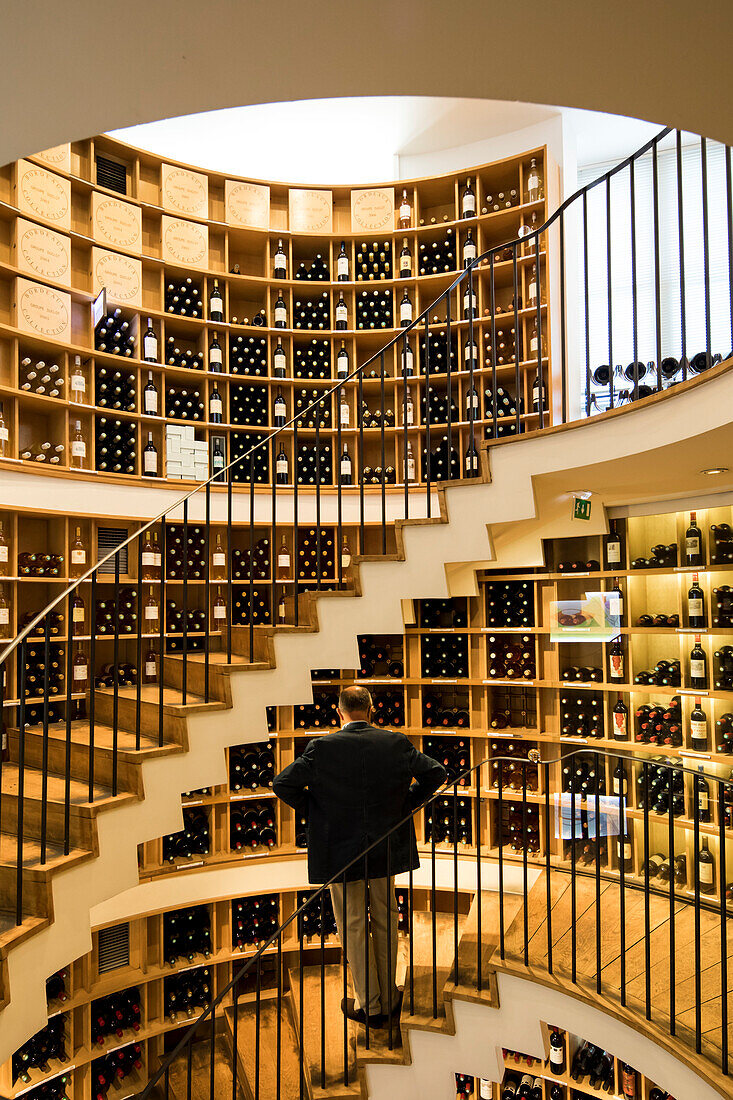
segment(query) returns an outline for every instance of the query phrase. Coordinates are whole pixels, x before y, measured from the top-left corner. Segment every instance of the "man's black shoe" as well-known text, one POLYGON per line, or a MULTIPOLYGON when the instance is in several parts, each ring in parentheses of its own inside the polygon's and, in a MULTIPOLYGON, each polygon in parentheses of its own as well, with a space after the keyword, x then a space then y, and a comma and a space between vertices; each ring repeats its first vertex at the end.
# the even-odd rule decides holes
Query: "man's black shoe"
MULTIPOLYGON (((392 1016, 396 1016, 400 1014, 403 1001, 404 991, 400 989, 398 991, 398 995, 393 1004, 391 1014, 392 1016)), ((386 1014, 384 1018, 387 1018, 386 1014)))
MULTIPOLYGON (((367 1018, 363 1008, 356 1008, 354 998, 347 998, 341 1000, 341 1010, 346 1017, 355 1021, 361 1024, 366 1024, 367 1018)), ((382 1013, 369 1016, 369 1024, 370 1028, 381 1028, 385 1022, 386 1018, 382 1013)))

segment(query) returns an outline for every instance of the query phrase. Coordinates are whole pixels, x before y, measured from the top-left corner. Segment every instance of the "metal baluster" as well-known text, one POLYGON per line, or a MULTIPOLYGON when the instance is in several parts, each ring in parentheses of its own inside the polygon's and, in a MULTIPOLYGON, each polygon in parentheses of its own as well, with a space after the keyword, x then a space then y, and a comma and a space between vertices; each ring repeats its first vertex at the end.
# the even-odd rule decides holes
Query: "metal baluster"
POLYGON ((97 572, 96 567, 91 576, 90 601, 90 660, 89 664, 90 672, 89 699, 89 742, 88 765, 88 801, 93 801, 94 781, 95 723, 95 707, 96 693, 94 680, 96 649, 96 586, 97 572))
POLYGON ((575 798, 576 794, 573 783, 573 789, 570 796, 571 808, 571 982, 576 985, 577 977, 577 935, 576 931, 577 913, 576 878, 575 798))
MULTIPOLYGON (((544 765, 545 823, 545 861, 546 895, 547 950, 547 967, 549 975, 553 973, 552 943, 552 884, 551 875, 552 867, 551 863, 550 794, 549 769, 549 762, 544 765)), ((538 777, 541 772, 540 764, 538 762, 538 777)))
POLYGON ((601 761, 598 751, 594 753, 595 761, 596 781, 595 788, 595 845, 596 865, 595 876, 596 916, 595 920, 596 930, 596 990, 600 995, 601 989, 601 970, 602 966, 601 949, 601 874, 600 866, 601 856, 600 836, 601 825, 599 781, 601 761))
MULTIPOLYGON (((204 647, 204 701, 209 702, 210 682, 210 616, 211 604, 210 583, 211 561, 211 527, 210 504, 210 485, 208 481, 205 488, 205 566, 204 589, 205 596, 204 647)), ((231 568, 231 562, 226 562, 226 576, 231 568)), ((230 605, 228 621, 232 622, 232 609, 230 605)))
POLYGON ((436 804, 434 799, 431 803, 431 926, 432 992, 433 1018, 437 1018, 437 927, 436 904, 436 864, 435 831, 435 820, 436 804))
POLYGON ((475 769, 476 795, 475 803, 476 809, 475 832, 476 854, 476 888, 477 910, 477 991, 481 993, 483 986, 482 959, 482 880, 481 845, 481 765, 475 769))
MULTIPOLYGON (((359 527, 359 536, 360 554, 365 554, 365 508, 364 485, 364 469, 365 463, 364 452, 363 417, 360 415, 359 426, 359 458, 360 462, 359 479, 360 518, 359 527)), ((360 368, 358 378, 359 392, 358 405, 360 411, 363 407, 363 368, 360 368)))
MULTIPOLYGON (((403 449, 405 465, 404 488, 404 519, 409 518, 409 483, 407 473, 408 436, 407 413, 407 385, 406 376, 403 370, 402 377, 402 400, 403 408, 402 412, 403 428, 403 449)), ((402 356, 403 362, 407 362, 407 336, 404 332, 402 340, 402 356)), ((396 392, 395 394, 395 416, 397 411, 396 392)), ((382 434, 384 429, 382 424, 382 434)))
POLYGON ((192 1100, 192 1052, 193 1036, 188 1041, 186 1050, 187 1056, 187 1071, 186 1075, 187 1089, 187 1100, 192 1100))
MULTIPOLYGON (((227 628, 227 663, 231 663, 232 657, 233 589, 232 528, 232 494, 233 472, 230 469, 227 486, 227 522, 226 541, 227 549, 226 553, 227 567, 227 607, 228 611, 227 628)), ((207 616, 210 611, 207 607, 207 616)))
MULTIPOLYGON (((496 325, 495 276, 495 254, 492 249, 489 257, 490 267, 489 277, 490 293, 491 328, 491 381, 493 407, 492 418, 492 437, 497 438, 497 425, 498 411, 497 392, 496 325)), ((517 330, 515 325, 515 356, 517 344, 517 330)), ((517 407, 519 407, 519 394, 517 394, 517 407)))
MULTIPOLYGON (((232 995, 233 1001, 232 1044, 232 1100, 238 1100, 238 1090, 237 1086, 238 1080, 238 1017, 239 995, 239 983, 235 975, 232 995)), ((279 1081, 279 1071, 277 1075, 279 1081)))
POLYGON ((369 904, 368 851, 364 857, 363 903, 364 923, 366 931, 364 939, 364 962, 365 984, 365 995, 366 1003, 362 1006, 365 1017, 365 1046, 368 1051, 370 1044, 370 1014, 369 1010, 370 1004, 369 959, 368 902, 369 904))
POLYGON ((680 300, 681 364, 683 382, 687 377, 686 332, 686 300, 684 258, 684 223, 682 173, 682 133, 677 129, 676 139, 677 193, 678 221, 679 269, 680 300))
POLYGON ((608 344, 609 384, 609 408, 614 408, 614 370, 613 347, 613 298, 612 267, 612 250, 611 246, 612 234, 611 201, 611 176, 607 174, 605 183, 606 201, 606 249, 607 271, 607 310, 608 344))
POLYGON ((721 1068, 723 1074, 728 1075, 728 975, 727 952, 727 895, 726 844, 726 807, 725 798, 726 784, 718 780, 718 814, 719 860, 720 920, 721 946, 720 950, 721 970, 720 986, 721 992, 721 1068))
POLYGON ((112 796, 117 795, 118 741, 119 689, 119 584, 120 572, 120 558, 119 550, 115 552, 114 565, 114 630, 113 653, 113 731, 112 754, 112 796))
POLYGON ((669 963, 670 967, 669 998, 670 1035, 674 1035, 676 1030, 676 982, 675 978, 676 966, 675 892, 675 878, 674 874, 675 852, 675 835, 673 810, 674 800, 674 794, 671 782, 668 786, 668 839, 670 866, 669 887, 669 934, 670 946, 669 963))
POLYGON ((324 900, 325 888, 321 888, 320 893, 320 1056, 321 1060, 320 1071, 320 1081, 322 1090, 326 1088, 326 1053, 325 1030, 326 1026, 325 1003, 325 937, 324 933, 325 921, 325 909, 324 900))
POLYGON ((391 935, 392 925, 392 915, 396 902, 391 870, 391 833, 388 833, 386 840, 387 848, 387 881, 388 899, 387 922, 387 971, 389 987, 388 1018, 388 1049, 393 1050, 393 1011, 392 996, 394 983, 392 976, 392 939, 391 935))
POLYGON ((2 827, 3 817, 2 813, 3 807, 3 777, 4 763, 3 759, 8 737, 5 718, 5 680, 8 674, 9 662, 0 662, 0 835, 2 832, 2 827))
MULTIPOLYGON (((621 790, 620 824, 621 834, 621 840, 619 844, 619 893, 621 949, 620 954, 620 997, 622 1006, 626 1005, 626 917, 625 894, 625 840, 627 833, 626 802, 627 796, 626 783, 622 781, 621 790)), ((631 778, 633 782, 633 764, 631 770, 631 778)))
POLYGON ((161 525, 161 551, 160 584, 159 648, 159 665, 158 676, 159 680, 158 699, 158 743, 161 747, 164 742, 164 692, 165 624, 166 606, 165 599, 166 573, 167 525, 164 519, 161 525))
POLYGON ((304 1100, 306 1091, 305 1084, 304 1055, 304 987, 303 966, 304 962, 303 945, 303 913, 298 919, 298 957, 299 993, 298 1040, 299 1074, 299 1100, 304 1100))
MULTIPOLYGON (((385 374, 384 349, 380 354, 380 425, 381 467, 382 471, 381 482, 381 539, 382 555, 386 554, 387 539, 386 534, 386 477, 385 464, 386 460, 385 449, 385 374)), ((403 386, 406 394, 406 385, 403 377, 403 386)))
MULTIPOLYGON (((642 770, 644 798, 644 819, 643 823, 644 845, 644 914, 645 984, 646 1018, 651 1020, 650 932, 650 877, 649 860, 650 856, 649 837, 649 801, 648 778, 648 763, 645 759, 642 763, 642 770)), ((668 779, 671 784, 671 774, 668 769, 668 779)))
MULTIPOLYGON (((446 381, 447 443, 447 476, 449 480, 453 478, 452 459, 452 411, 451 407, 452 401, 452 358, 450 294, 446 293, 445 297, 446 303, 446 381)), ((457 308, 458 319, 460 317, 460 308, 457 308)), ((460 296, 457 296, 457 306, 460 301, 460 296)))
MULTIPOLYGON (((584 319, 585 353, 586 406, 586 416, 590 416, 590 384, 591 380, 590 365, 589 318, 589 293, 588 270, 588 228, 587 205, 587 192, 584 188, 582 196, 583 234, 583 266, 584 288, 584 319)), ((614 364, 609 364, 611 370, 614 364)))
MULTIPOLYGON (((342 996, 345 1003, 348 993, 347 957, 348 947, 347 902, 346 892, 347 886, 345 871, 342 877, 342 916, 341 925, 343 933, 342 938, 342 996)), ((347 1088, 349 1084, 349 1066, 348 1019, 343 1013, 343 1076, 344 1084, 347 1088)))
MULTIPOLYGON (((40 864, 46 863, 47 833, 48 784, 48 757, 49 709, 49 676, 50 654, 50 618, 47 614, 44 621, 44 665, 43 688, 42 725, 42 769, 40 831, 40 864)), ((71 705, 71 697, 73 690, 73 681, 68 669, 69 663, 68 658, 71 651, 71 624, 67 618, 67 634, 66 711, 69 716, 71 705)))
MULTIPOLYGON (((519 299, 518 278, 517 247, 516 242, 512 247, 513 281, 513 291, 515 347, 514 352, 516 399, 516 433, 521 434, 521 411, 523 398, 520 365, 520 346, 521 342, 519 322, 519 299)), ((492 358, 496 360, 496 350, 492 344, 492 358)))
MULTIPOLYGON (((64 855, 68 855, 70 851, 70 817, 71 795, 71 712, 72 708, 71 691, 67 686, 67 699, 65 725, 64 782, 64 855)), ((69 592, 67 599, 67 668, 66 673, 67 685, 72 684, 73 673, 72 650, 71 646, 73 609, 72 603, 73 593, 69 592)), ((93 671, 89 665, 88 678, 90 692, 93 686, 93 671)))
MULTIPOLYGON (((255 1081, 254 1100, 259 1100, 260 1092, 260 1050, 261 1028, 261 961, 262 955, 258 954, 256 962, 255 1027, 255 1081)), ((213 1012, 212 1014, 212 1030, 213 1028, 213 1012)))
POLYGON ((528 850, 527 797, 527 761, 525 757, 522 761, 522 832, 523 836, 522 857, 523 909, 524 965, 529 966, 529 930, 528 897, 529 890, 528 883, 528 850))
MULTIPOLYGON (((253 584, 255 544, 254 537, 254 509, 255 505, 254 488, 254 452, 250 455, 249 486, 249 576, 248 580, 249 606, 249 662, 252 663, 255 659, 254 618, 254 595, 253 584)), ((229 621, 232 621, 231 612, 233 608, 229 605, 229 621)))
POLYGON ((561 208, 559 231, 559 248, 560 314, 561 336, 561 387, 562 423, 568 422, 567 379, 567 337, 565 269, 565 211, 561 208))
POLYGON ((140 595, 138 611, 138 624, 136 650, 137 660, 136 694, 135 741, 136 752, 140 750, 141 708, 141 697, 143 673, 142 646, 142 639, 143 621, 145 610, 143 594, 142 565, 142 547, 143 543, 142 534, 137 536, 138 550, 138 582, 140 590, 140 595))
MULTIPOLYGON (((336 468, 334 474, 335 483, 337 487, 337 527, 336 550, 336 564, 338 584, 340 590, 343 583, 343 570, 341 549, 342 545, 343 501, 343 486, 341 470, 341 465, 343 449, 340 410, 340 398, 334 401, 334 406, 339 405, 338 412, 336 419, 337 443, 336 468)), ((355 468, 355 454, 352 463, 352 473, 355 468)), ((342 383, 342 390, 346 384, 342 383)), ((361 416, 361 409, 357 414, 361 416)))
POLYGON ((710 290, 710 252, 709 229, 707 168, 707 141, 706 137, 701 137, 701 168, 702 202, 703 250, 705 327, 706 337, 706 366, 711 367, 711 313, 710 290))
POLYGON ((499 931, 500 955, 503 962, 505 955, 505 925, 504 902, 504 867, 503 858, 504 836, 503 811, 504 806, 503 797, 503 787, 502 760, 500 757, 498 772, 498 868, 499 931))
POLYGON ((632 332, 634 388, 633 398, 637 401, 639 394, 639 374, 637 365, 638 359, 638 314, 637 281, 636 239, 635 208, 635 165, 632 159, 629 166, 630 208, 631 260, 632 319, 632 332))
POLYGON ((540 245, 539 232, 535 236, 535 253, 537 260, 537 299, 536 312, 538 380, 539 414, 539 425, 540 429, 544 428, 544 413, 546 396, 544 382, 542 338, 542 318, 541 314, 542 306, 540 245))
MULTIPOLYGON (((320 461, 321 457, 320 450, 320 413, 317 407, 316 412, 316 430, 315 442, 316 452, 316 490, 315 494, 316 510, 316 587, 320 591, 322 570, 321 559, 321 467, 320 461)), ((340 421, 340 406, 337 414, 340 421)))
MULTIPOLYGON (((278 553, 276 512, 277 508, 277 463, 276 438, 273 437, 271 451, 271 477, 272 481, 271 488, 271 520, 270 543, 271 547, 270 558, 270 577, 272 582, 271 609, 271 621, 274 626, 277 621, 277 590, 276 586, 278 553)), ((232 622, 231 609, 230 609, 229 621, 232 622)))
POLYGON ((19 720, 18 765, 17 820, 16 894, 16 925, 22 924, 23 918, 23 859, 24 837, 24 798, 25 776, 25 743, 26 731, 25 727, 26 693, 26 638, 23 638, 18 649, 18 661, 17 678, 19 694, 19 720))
POLYGON ((731 146, 725 146, 726 195, 726 209, 728 256, 729 300, 730 334, 731 347, 733 351, 733 183, 731 167, 731 146))
POLYGON ((414 1015, 414 957, 413 924, 414 903, 413 892, 413 870, 411 866, 408 872, 408 957, 410 1015, 414 1015))
POLYGON ((458 789, 457 782, 454 782, 453 787, 453 912, 454 963, 454 985, 458 985, 459 981, 458 966, 458 945, 459 941, 458 918, 458 853, 457 820, 457 807, 458 789))
MULTIPOLYGON (((211 1011, 209 1049, 209 1094, 210 1100, 214 1100, 215 1090, 215 1074, 216 1052, 215 1046, 216 1036, 216 1006, 213 1002, 211 1011)), ((259 1029, 256 1028, 256 1043, 258 1040, 259 1029)))
MULTIPOLYGON (((694 908, 695 972, 695 1045, 696 1053, 701 1054, 702 1032, 701 964, 701 949, 700 936, 701 932, 700 881, 700 841, 699 796, 700 792, 696 775, 693 779, 693 825, 694 847, 694 908)), ((722 898, 720 903, 724 908, 724 902, 722 898)))
POLYGON ((298 477, 297 463, 298 445, 298 418, 296 414, 293 425, 293 554, 292 558, 293 570, 294 626, 299 626, 299 591, 297 573, 299 547, 298 477))
POLYGON ((183 502, 183 540, 184 548, 183 571, 183 599, 182 624, 183 628, 182 651, 182 677, 181 700, 185 706, 187 700, 187 677, 188 635, 188 594, 187 590, 188 576, 188 556, 189 552, 188 519, 188 498, 183 502))
POLYGON ((281 1100, 282 1056, 282 996, 283 992, 282 969, 282 931, 279 931, 277 939, 277 954, 276 958, 277 976, 276 1009, 276 1100, 281 1100))
MULTIPOLYGON (((471 468, 468 476, 474 477, 479 475, 479 469, 474 470, 474 453, 475 439, 474 424, 475 416, 473 392, 474 386, 474 311, 472 307, 469 317, 469 339, 470 355, 469 360, 470 364, 469 371, 469 391, 471 395, 469 411, 469 453, 471 457, 471 468)), ((472 263, 468 270, 469 290, 470 303, 473 303, 473 276, 474 268, 472 263)))
MULTIPOLYGON (((431 518, 432 509, 431 490, 432 473, 431 462, 431 441, 430 394, 430 342, 429 319, 426 314, 424 321, 424 329, 425 353, 424 358, 425 380, 424 396, 425 404, 426 450, 426 467, 425 472, 427 504, 427 518, 431 518)), ((421 457, 418 453, 415 457, 415 463, 420 462, 421 457)), ((416 396, 419 396, 419 382, 416 386, 416 396)), ((405 458, 405 477, 406 473, 406 456, 405 458)), ((418 407, 421 405, 418 397, 418 407)), ((403 373, 403 378, 407 376, 403 373)))
POLYGON ((661 366, 662 356, 661 288, 660 243, 659 214, 658 147, 655 141, 652 150, 653 217, 654 231, 654 264, 655 306, 656 354, 657 378, 657 388, 661 391, 663 382, 661 366))

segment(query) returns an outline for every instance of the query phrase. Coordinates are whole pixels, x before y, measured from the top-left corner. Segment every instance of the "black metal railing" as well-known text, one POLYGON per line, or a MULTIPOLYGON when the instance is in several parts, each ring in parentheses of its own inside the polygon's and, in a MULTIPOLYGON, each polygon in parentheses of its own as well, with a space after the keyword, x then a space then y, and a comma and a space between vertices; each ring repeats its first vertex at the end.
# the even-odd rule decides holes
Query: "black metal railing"
POLYGON ((15 837, 15 885, 1 906, 14 911, 17 924, 35 914, 36 894, 26 888, 27 845, 40 844, 40 866, 87 843, 77 807, 126 793, 129 769, 120 767, 122 743, 141 751, 174 739, 166 721, 167 706, 212 698, 212 655, 247 663, 259 660, 261 636, 255 614, 257 533, 266 531, 272 592, 267 625, 302 625, 304 592, 352 586, 351 557, 393 549, 395 519, 433 516, 436 486, 456 476, 481 477, 475 449, 481 442, 565 422, 647 395, 638 356, 642 353, 637 287, 643 257, 634 233, 643 223, 634 198, 647 165, 656 199, 652 217, 653 303, 644 314, 655 317, 656 387, 660 389, 708 369, 721 355, 713 349, 712 325, 720 310, 712 307, 710 211, 724 205, 728 259, 723 280, 725 307, 733 318, 733 236, 730 148, 723 148, 725 177, 714 193, 706 171, 714 143, 699 139, 706 212, 702 225, 705 349, 688 358, 688 343, 699 296, 690 293, 694 275, 682 184, 685 143, 665 129, 633 155, 565 200, 545 223, 483 253, 452 278, 433 303, 371 357, 239 457, 125 538, 34 615, 0 651, 0 707, 10 746, 0 765, 0 827, 15 837), (358 402, 359 420, 353 453, 341 472, 342 434, 338 417, 332 490, 298 481, 298 435, 306 418, 344 391, 358 402), (620 272, 611 244, 617 237, 611 195, 628 173, 633 324, 627 347, 615 336, 620 272), (589 197, 606 195, 608 272, 604 271, 609 363, 594 366, 595 330, 591 286, 596 274, 589 197), (674 327, 665 322, 671 307, 661 261, 664 226, 660 161, 675 156, 679 239, 673 246, 679 287, 674 327), (385 380, 392 379, 403 416, 395 439, 399 507, 386 489, 385 380), (298 575, 304 522, 334 531, 333 575, 324 575, 318 544, 311 576, 298 575), (480 422, 472 396, 478 379, 477 332, 491 345, 487 415, 480 422), (367 438, 361 414, 366 386, 378 387, 381 427, 367 438), (284 438, 293 441, 291 481, 277 483, 277 449, 284 438), (182 572, 173 579, 168 570, 170 524, 179 525, 182 572), (242 530, 249 542, 245 577, 234 579, 234 533, 242 530), (408 385, 425 397, 424 424, 408 423, 408 385), (271 492, 255 492, 256 464, 262 455, 270 460, 271 492), (181 630, 169 629, 167 599, 172 589, 181 593, 181 630), (514 348, 500 364, 496 336, 506 321, 514 331, 514 348), (131 687, 120 683, 120 657, 135 654, 138 676, 131 687), (204 576, 192 577, 193 527, 199 528, 204 576), (431 386, 446 397, 444 422, 436 423, 430 409, 431 386), (514 386, 514 412, 500 416, 499 392, 514 386), (381 475, 367 483, 364 471, 371 453, 381 455, 381 475), (214 534, 224 535, 225 566, 213 568, 214 534), (458 424, 452 411, 453 392, 471 396, 458 424), (276 567, 279 539, 284 539, 291 560, 281 576, 276 567), (248 490, 233 495, 233 480, 242 473, 249 481, 248 490), (532 265, 536 265, 535 294, 523 301, 532 265), (97 683, 99 663, 111 666, 107 686, 97 683), (463 459, 453 446, 463 432, 467 443, 463 459), (633 355, 629 368, 617 369, 613 359, 633 355), (235 591, 245 609, 237 623, 234 614, 235 591), (583 320, 576 323, 571 307, 579 309, 583 320), (191 612, 200 612, 193 630, 191 612))
MULTIPOLYGON (((525 757, 494 757, 466 769, 313 893, 241 966, 162 1062, 138 1097, 210 1094, 215 1063, 235 1095, 272 1095, 285 1100, 356 1080, 358 1053, 392 1051, 401 1041, 401 1028, 413 1018, 438 1020, 446 997, 488 995, 492 971, 546 970, 591 999, 601 996, 632 1011, 677 1042, 677 1053, 701 1053, 728 1075, 728 882, 725 829, 733 823, 733 783, 672 761, 586 746, 550 761, 531 749, 525 757), (402 1013, 389 1016, 377 1032, 367 1017, 356 1037, 354 1024, 326 1012, 326 1003, 349 992, 348 944, 337 956, 338 975, 327 969, 326 956, 334 951, 324 920, 331 885, 367 887, 370 855, 380 849, 390 879, 390 840, 413 817, 420 840, 426 830, 419 887, 412 870, 401 876, 401 931, 395 957, 387 959, 387 975, 394 969, 403 985, 402 1013), (261 1040, 263 967, 274 960, 267 977, 276 999, 276 1020, 268 1019, 267 1041, 275 1044, 274 1070, 261 1079, 259 1058, 252 1061, 245 1081, 237 1028, 245 991, 255 985, 254 1021, 243 1044, 261 1040), (557 773, 580 762, 594 766, 593 789, 558 790, 557 773), (470 820, 460 819, 460 794, 469 786, 478 792, 470 820), (282 1046, 287 1018, 295 1033, 297 1053, 286 1066, 282 1046), (448 801, 446 840, 436 843, 436 811, 448 801), (215 1044, 228 1008, 229 1064, 215 1044), (319 918, 314 944, 304 942, 305 915, 319 918), (287 957, 300 974, 297 996, 287 982, 287 957), (426 935, 416 936, 416 912, 430 914, 426 935), (304 963, 309 960, 315 975, 305 999, 304 963), (680 786, 689 802, 689 816, 675 804, 680 786), (473 898, 468 918, 460 897, 473 898), (506 810, 516 815, 515 826, 506 823, 506 810), (633 969, 633 980, 627 976, 627 956, 633 969)), ((368 976, 369 942, 366 938, 364 966, 368 976)))

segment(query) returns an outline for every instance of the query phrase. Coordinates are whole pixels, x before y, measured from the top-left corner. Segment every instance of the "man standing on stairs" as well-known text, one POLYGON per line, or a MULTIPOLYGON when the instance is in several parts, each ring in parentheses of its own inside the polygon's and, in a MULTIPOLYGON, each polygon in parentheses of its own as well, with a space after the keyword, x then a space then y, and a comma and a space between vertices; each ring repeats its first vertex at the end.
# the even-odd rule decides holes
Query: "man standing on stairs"
POLYGON ((447 776, 442 765, 417 750, 403 734, 370 725, 372 698, 366 687, 355 685, 341 691, 338 710, 342 729, 310 741, 302 755, 275 777, 273 792, 307 820, 309 881, 314 885, 329 882, 336 924, 353 979, 355 997, 342 1002, 343 1012, 363 1024, 368 1013, 370 1027, 382 1027, 400 1008, 402 996, 395 983, 397 952, 397 914, 393 876, 420 866, 412 818, 390 834, 389 841, 381 839, 438 789, 447 776), (366 856, 362 853, 379 840, 366 856))

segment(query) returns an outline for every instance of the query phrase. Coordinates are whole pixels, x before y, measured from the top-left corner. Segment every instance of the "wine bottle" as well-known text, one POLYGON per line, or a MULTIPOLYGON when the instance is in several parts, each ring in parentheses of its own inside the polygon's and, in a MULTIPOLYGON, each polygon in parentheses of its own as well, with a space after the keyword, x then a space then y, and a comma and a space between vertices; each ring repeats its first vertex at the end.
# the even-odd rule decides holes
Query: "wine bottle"
POLYGON ((550 1068, 553 1073, 559 1076, 564 1074, 565 1070, 565 1047, 564 1036, 557 1028, 553 1028, 550 1035, 549 1044, 549 1058, 550 1068))
POLYGON ((214 278, 213 286, 209 300, 209 319, 216 323, 224 323, 223 301, 220 289, 219 290, 218 280, 214 278))
POLYGON ((221 593, 221 586, 217 586, 217 592, 213 602, 213 629, 216 631, 222 629, 224 621, 226 618, 226 603, 221 593))
POLYGON ((539 201, 541 188, 541 179, 536 164, 536 158, 532 157, 530 167, 527 179, 527 201, 531 203, 539 201))
POLYGON ((282 394, 281 388, 278 389, 274 404, 274 427, 281 427, 285 426, 287 413, 286 404, 282 394))
POLYGON ((158 476, 158 453, 153 441, 152 432, 148 432, 148 441, 144 449, 143 456, 143 476, 158 476))
POLYGON ((337 281, 348 281, 349 277, 349 262, 345 247, 345 241, 341 240, 340 250, 337 257, 337 281))
POLYGON ((10 636, 10 605, 3 591, 2 586, 0 586, 0 637, 6 638, 10 636))
POLYGON ((714 893, 715 889, 715 866, 713 857, 708 848, 708 838, 703 836, 698 854, 698 873, 700 892, 709 895, 714 893))
POLYGON ((275 303, 274 312, 274 327, 278 329, 283 329, 287 327, 287 310, 286 305, 281 293, 280 293, 275 303))
POLYGON ((209 371, 219 373, 223 372, 223 354, 222 349, 218 341, 218 333, 214 330, 209 347, 209 371))
POLYGON ((71 399, 74 403, 81 404, 85 404, 86 386, 86 380, 82 368, 80 355, 75 355, 74 360, 74 368, 72 372, 70 381, 71 399))
POLYGON ((276 484, 287 484, 289 479, 289 466, 287 456, 282 447, 276 458, 276 484))
POLYGON ((75 536, 71 543, 70 550, 70 576, 75 577, 81 576, 85 573, 88 563, 86 545, 82 537, 81 527, 77 526, 75 530, 75 536))
POLYGON ((410 227, 411 219, 411 208, 406 189, 403 189, 398 212, 398 228, 405 229, 410 227))
POLYGON ((222 423, 223 415, 223 404, 221 395, 215 385, 210 394, 209 401, 209 422, 218 424, 222 423))
POLYGON ((406 470, 406 480, 412 483, 415 479, 415 461, 411 441, 408 440, 406 452, 406 460, 405 464, 406 470))
POLYGON ((477 253, 476 243, 473 237, 471 228, 468 228, 463 247, 462 256, 464 269, 470 266, 471 262, 476 259, 477 253))
POLYGON ((412 275, 412 257, 407 238, 403 238, 403 243, 399 258, 399 278, 410 278, 412 275))
POLYGON ((628 709, 620 694, 613 708, 613 736, 616 741, 628 740, 629 736, 628 727, 628 709))
POLYGON ((702 551, 702 533, 700 529, 697 525, 695 512, 690 512, 690 524, 685 535, 685 563, 689 566, 704 566, 704 557, 702 551))
POLYGON ((694 645, 690 653, 690 687, 700 689, 706 689, 708 685, 707 668, 707 660, 706 655, 701 645, 701 636, 697 633, 694 637, 694 645))
POLYGON ((277 247, 273 259, 274 278, 285 279, 287 276, 287 258, 283 246, 282 239, 278 239, 277 247))
POLYGON ((273 354, 274 377, 279 378, 285 378, 287 367, 286 355, 282 343, 281 338, 279 338, 273 354))
POLYGON ((84 469, 86 466, 86 443, 81 430, 81 421, 75 420, 74 429, 71 436, 71 467, 77 469, 84 469))
POLYGON ((335 326, 336 330, 344 330, 347 328, 348 320, 348 316, 347 307, 343 296, 343 292, 340 292, 338 301, 336 305, 335 314, 335 326))
POLYGON ((342 429, 348 429, 350 425, 350 412, 349 405, 346 394, 343 388, 340 393, 339 412, 339 422, 342 429))
POLYGON ((340 460, 340 476, 341 484, 346 485, 352 485, 353 472, 352 461, 349 453, 347 444, 344 442, 343 451, 340 460))
POLYGON ((463 192, 461 203, 461 217, 464 218, 476 217, 476 196, 471 183, 470 176, 467 180, 466 186, 463 192))
POLYGON ((348 351, 346 350, 344 341, 342 341, 337 356, 337 379, 347 378, 350 372, 348 351))
POLYGON ((464 466, 466 477, 472 477, 477 476, 479 469, 479 456, 475 444, 469 442, 466 450, 464 466))
POLYGON ((158 340, 152 325, 152 319, 148 316, 147 323, 147 328, 143 336, 143 361, 155 363, 159 362, 158 355, 158 340))
POLYGON ((152 370, 148 375, 148 381, 143 390, 143 410, 146 415, 158 415, 158 392, 153 380, 152 370))
POLYGON ((694 751, 705 752, 708 748, 708 728, 707 717, 701 706, 701 699, 697 696, 694 701, 694 706, 690 714, 691 746, 694 751))
MULTIPOLYGON (((9 544, 3 528, 3 521, 0 519, 0 577, 8 575, 9 569, 9 544)), ((0 676, 2 676, 1 671, 0 676)))
POLYGON ((607 568, 612 569, 616 567, 620 567, 622 562, 622 545, 620 537, 616 532, 615 520, 611 520, 609 526, 609 533, 605 538, 605 555, 607 568))
POLYGON ((698 573, 694 573, 692 584, 688 592, 688 618, 690 627, 698 629, 704 629, 706 624, 706 620, 703 591, 699 584, 698 573))
POLYGON ((406 288, 400 303, 400 327, 408 327, 411 323, 413 318, 412 303, 408 294, 407 289, 406 288))
POLYGON ((620 682, 624 680, 624 655, 620 635, 609 644, 609 680, 620 682))

